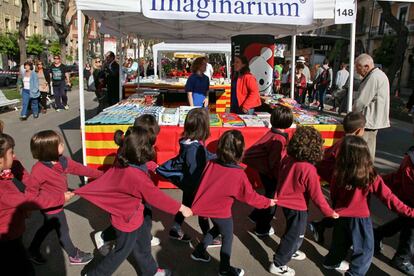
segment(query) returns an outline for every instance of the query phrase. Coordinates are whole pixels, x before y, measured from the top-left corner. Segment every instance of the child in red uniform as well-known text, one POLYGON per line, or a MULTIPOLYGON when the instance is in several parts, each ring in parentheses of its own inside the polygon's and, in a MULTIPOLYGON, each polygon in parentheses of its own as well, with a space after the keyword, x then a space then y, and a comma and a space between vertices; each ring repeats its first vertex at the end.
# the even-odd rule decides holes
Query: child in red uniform
POLYGON ((322 159, 323 151, 323 141, 319 132, 315 129, 311 127, 299 127, 288 144, 287 151, 287 155, 282 162, 279 174, 279 181, 276 192, 275 197, 278 200, 277 205, 282 207, 283 212, 286 219, 286 230, 275 253, 273 261, 269 271, 273 274, 286 276, 295 275, 295 271, 286 265, 291 259, 302 260, 307 257, 304 253, 298 250, 302 244, 307 224, 308 210, 308 202, 310 198, 325 216, 336 218, 339 216, 331 209, 322 192, 317 171, 314 165, 322 159))
MULTIPOLYGON (((375 229, 374 228, 375 246, 376 253, 381 253, 381 242, 383 238, 392 236, 399 232, 400 232, 399 243, 395 254, 391 262, 392 265, 399 270, 408 275, 414 275, 414 266, 411 261, 414 255, 414 219, 403 216, 400 216, 395 219, 375 229)), ((414 147, 411 147, 406 154, 398 170, 395 172, 382 176, 385 183, 399 198, 403 202, 409 206, 414 208, 414 147)))
MULTIPOLYGON (((336 158, 339 152, 342 143, 342 139, 337 142, 331 147, 325 150, 324 157, 322 161, 317 164, 318 174, 326 181, 331 182, 333 174, 335 168, 336 158)), ((343 121, 345 136, 348 136, 352 135, 362 137, 364 133, 364 130, 366 122, 365 116, 358 112, 351 112, 346 115, 343 121)), ((312 233, 314 238, 316 242, 320 243, 324 243, 324 232, 326 228, 332 228, 334 224, 334 219, 326 217, 320 221, 316 221, 309 223, 309 228, 312 233)))
POLYGON ((153 146, 155 139, 154 135, 141 127, 131 127, 126 136, 119 157, 119 164, 111 168, 99 179, 75 191, 78 194, 109 213, 111 217, 111 223, 116 232, 116 246, 97 266, 87 271, 87 276, 95 276, 112 275, 125 259, 132 253, 140 269, 143 276, 159 276, 172 274, 167 270, 160 269, 151 254, 151 239, 150 228, 144 222, 143 212, 144 208, 144 200, 154 207, 171 214, 182 212, 185 217, 192 215, 191 210, 163 193, 154 184, 148 174, 146 163, 154 158, 155 154, 153 146))
MULTIPOLYGON (((33 166, 31 174, 33 179, 31 185, 27 187, 29 193, 37 194, 42 191, 52 197, 62 194, 68 190, 67 174, 86 176, 92 178, 99 178, 103 173, 98 170, 86 167, 62 155, 64 151, 64 144, 61 137, 54 131, 50 130, 46 130, 36 134, 31 138, 30 146, 33 157, 39 161, 33 166)), ((72 242, 69 234, 69 230, 66 217, 63 209, 63 205, 55 208, 45 209, 41 211, 44 218, 44 222, 40 229, 37 231, 29 248, 33 263, 42 264, 46 262, 40 252, 40 247, 43 241, 52 230, 56 231, 61 245, 68 255, 70 264, 77 265, 88 263, 94 256, 90 253, 86 253, 75 247, 72 242)))
POLYGON ((244 147, 244 139, 240 131, 235 130, 225 131, 219 141, 217 152, 217 159, 209 162, 206 168, 201 182, 193 202, 192 209, 194 213, 201 216, 208 217, 212 220, 214 227, 208 231, 203 240, 196 248, 192 254, 191 258, 198 261, 209 262, 211 258, 206 251, 207 248, 220 233, 222 236, 222 245, 220 253, 220 268, 219 275, 244 275, 244 270, 230 266, 230 260, 233 235, 233 222, 231 209, 235 198, 236 199, 258 208, 267 208, 275 205, 275 201, 260 195, 254 191, 242 167, 238 165, 242 158, 244 147))
POLYGON ((0 133, 0 266, 3 273, 12 273, 12 275, 21 275, 23 276, 35 274, 34 269, 30 261, 22 242, 22 236, 25 230, 25 220, 27 216, 27 211, 43 208, 49 208, 62 205, 71 198, 70 193, 66 193, 65 197, 63 192, 53 197, 49 197, 47 193, 42 192, 36 195, 25 193, 26 186, 30 180, 30 176, 20 163, 14 159, 14 141, 12 137, 6 134, 0 133), (19 172, 21 177, 17 177, 12 173, 19 172))
MULTIPOLYGON (((209 114, 205 108, 197 108, 191 110, 187 116, 184 125, 184 131, 179 142, 180 148, 179 155, 173 159, 173 163, 180 164, 180 168, 175 170, 180 170, 182 178, 177 184, 183 192, 183 196, 182 203, 187 206, 191 205, 193 201, 195 193, 200 183, 202 175, 208 161, 215 158, 215 155, 209 152, 205 146, 205 142, 210 135, 209 114)), ((176 240, 189 243, 192 239, 183 232, 181 227, 184 221, 184 217, 179 212, 169 233, 170 238, 176 240)), ((204 236, 210 228, 209 222, 207 218, 199 217, 199 225, 204 236)), ((169 160, 156 170, 158 174, 170 180, 172 180, 164 173, 170 169, 163 166, 169 162, 169 160), (165 168, 161 171, 159 170, 165 168)), ((220 246, 221 242, 218 238, 214 243, 215 246, 220 246)))
MULTIPOLYGON (((115 230, 112 226, 108 226, 104 231, 99 231, 94 234, 94 238, 95 244, 97 248, 102 255, 106 255, 112 247, 112 243, 116 238, 116 234, 115 230)), ((134 125, 136 127, 141 127, 153 133, 155 137, 160 133, 160 128, 155 117, 149 114, 144 114, 135 119, 134 125)), ((123 131, 117 130, 114 135, 114 141, 119 147, 117 154, 115 158, 114 165, 118 165, 118 155, 120 154, 123 144, 125 135, 123 131)), ((151 229, 152 225, 152 213, 151 206, 145 203, 144 215, 145 221, 151 229)), ((153 174, 158 166, 152 159, 146 164, 149 171, 153 174)), ((159 238, 152 236, 151 242, 151 246, 156 246, 160 244, 159 238)))
MULTIPOLYGON (((284 131, 292 125, 293 121, 293 114, 290 108, 279 105, 272 111, 271 118, 271 122, 272 126, 271 130, 267 133, 245 152, 242 162, 252 168, 259 172, 260 178, 264 188, 266 197, 273 198, 276 190, 279 170, 281 160, 286 156, 286 148, 288 141, 288 134, 284 131)), ((274 234, 274 230, 270 224, 276 212, 276 207, 272 207, 267 209, 255 209, 249 216, 250 220, 256 223, 256 229, 255 234, 260 237, 274 234)))
POLYGON ((414 210, 403 203, 397 198, 385 184, 382 179, 375 171, 369 150, 367 145, 363 138, 355 136, 346 136, 343 141, 337 159, 336 167, 331 185, 331 197, 334 209, 341 217, 335 222, 331 246, 329 252, 324 261, 324 267, 328 269, 337 269, 342 270, 344 266, 344 260, 350 247, 352 246, 352 254, 350 266, 345 275, 365 275, 370 267, 374 251, 374 239, 372 222, 370 217, 369 200, 371 194, 375 194, 388 208, 402 215, 410 217, 414 217, 414 210))

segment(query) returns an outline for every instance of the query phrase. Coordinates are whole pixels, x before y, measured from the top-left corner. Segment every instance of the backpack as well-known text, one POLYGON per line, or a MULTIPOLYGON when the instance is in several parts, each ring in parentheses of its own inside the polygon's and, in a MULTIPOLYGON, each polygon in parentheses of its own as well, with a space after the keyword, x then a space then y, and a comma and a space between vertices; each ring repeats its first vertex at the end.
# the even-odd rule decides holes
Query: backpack
POLYGON ((330 74, 329 72, 330 68, 326 69, 324 69, 318 77, 317 85, 318 84, 320 86, 327 87, 329 85, 330 81, 330 74))

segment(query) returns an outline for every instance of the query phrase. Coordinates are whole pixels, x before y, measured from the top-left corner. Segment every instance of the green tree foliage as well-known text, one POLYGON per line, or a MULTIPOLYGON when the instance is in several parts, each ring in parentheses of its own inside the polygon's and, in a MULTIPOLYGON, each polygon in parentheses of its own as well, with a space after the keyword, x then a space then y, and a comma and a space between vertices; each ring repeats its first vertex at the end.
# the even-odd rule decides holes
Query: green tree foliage
POLYGON ((389 67, 393 63, 395 59, 394 54, 395 56, 395 52, 397 40, 395 36, 394 36, 386 35, 388 36, 384 36, 380 47, 375 50, 374 51, 374 59, 376 63, 381 64, 385 67, 389 67))
POLYGON ((61 47, 59 41, 55 40, 56 41, 52 41, 52 42, 49 46, 49 52, 53 54, 51 55, 60 55, 61 51, 61 47))
POLYGON ((0 53, 6 55, 10 58, 15 59, 17 59, 19 55, 18 37, 18 33, 0 33, 0 53))
POLYGON ((27 53, 30 55, 38 56, 44 51, 45 45, 45 38, 41 35, 37 35, 35 34, 28 38, 27 43, 27 53))

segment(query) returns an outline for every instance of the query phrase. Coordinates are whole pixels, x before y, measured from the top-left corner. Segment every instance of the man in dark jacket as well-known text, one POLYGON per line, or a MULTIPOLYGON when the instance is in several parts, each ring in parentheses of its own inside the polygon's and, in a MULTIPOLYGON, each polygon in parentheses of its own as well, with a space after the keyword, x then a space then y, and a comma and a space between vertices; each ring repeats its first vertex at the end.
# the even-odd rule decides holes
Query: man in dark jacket
POLYGON ((115 55, 113 52, 109 51, 106 55, 106 59, 104 67, 105 77, 107 92, 107 99, 108 103, 110 106, 115 104, 119 102, 119 65, 116 61, 115 59, 115 55))

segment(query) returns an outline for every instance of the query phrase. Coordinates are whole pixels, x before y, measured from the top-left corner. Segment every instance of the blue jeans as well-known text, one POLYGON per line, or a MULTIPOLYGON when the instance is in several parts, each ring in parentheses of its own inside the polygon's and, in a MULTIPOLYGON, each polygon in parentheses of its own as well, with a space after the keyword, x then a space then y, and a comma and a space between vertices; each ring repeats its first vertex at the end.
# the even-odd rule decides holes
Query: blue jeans
POLYGON ((351 276, 362 276, 366 274, 370 267, 374 252, 374 239, 372 222, 370 218, 351 218, 343 217, 336 220, 333 232, 332 243, 328 254, 325 259, 324 264, 330 266, 339 265, 343 259, 344 260, 351 245, 353 246, 353 250, 350 267, 345 275, 351 276))
POLYGON ((318 88, 319 99, 320 105, 318 106, 322 109, 324 109, 324 103, 327 91, 327 88, 322 86, 318 88))
POLYGON ((39 111, 39 107, 38 98, 30 98, 30 90, 26 89, 23 89, 22 92, 22 104, 21 117, 27 117, 29 103, 31 103, 31 109, 34 116, 38 116, 39 111))

